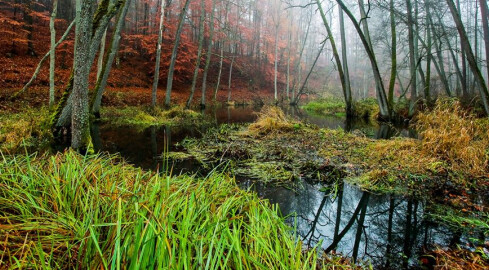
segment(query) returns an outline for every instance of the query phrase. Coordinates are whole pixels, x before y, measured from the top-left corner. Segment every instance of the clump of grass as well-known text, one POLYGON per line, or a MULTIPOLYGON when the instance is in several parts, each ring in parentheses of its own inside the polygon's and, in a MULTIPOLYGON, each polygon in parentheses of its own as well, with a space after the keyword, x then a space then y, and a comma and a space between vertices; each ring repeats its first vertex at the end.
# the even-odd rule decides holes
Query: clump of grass
POLYGON ((487 174, 488 164, 489 134, 487 128, 480 128, 484 125, 480 124, 473 115, 463 109, 458 101, 438 101, 434 109, 429 112, 420 113, 417 118, 417 127, 422 138, 422 142, 421 153, 427 156, 433 156, 449 164, 454 170, 467 172, 474 177, 482 176, 487 174))
POLYGON ((34 147, 38 150, 47 148, 52 138, 52 134, 46 124, 46 120, 48 116, 48 109, 45 107, 35 109, 29 108, 18 113, 10 112, 6 112, 0 113, 0 151, 8 153, 15 153, 24 152, 25 148, 29 149, 34 147))
POLYGON ((194 111, 186 109, 181 106, 177 106, 173 107, 168 110, 159 109, 158 107, 154 109, 148 107, 134 106, 121 107, 123 108, 115 107, 111 107, 103 108, 102 112, 103 116, 103 121, 109 122, 118 125, 125 125, 138 126, 143 128, 155 125, 161 126, 162 125, 184 125, 197 124, 201 125, 209 122, 204 115, 194 111))
POLYGON ((251 194, 237 188, 232 179, 220 174, 214 174, 205 179, 198 180, 187 176, 171 177, 143 171, 120 162, 114 156, 82 156, 70 151, 56 156, 25 156, 3 157, 0 163, 0 268, 45 268, 68 269, 74 268, 95 269, 123 268, 134 269, 180 269, 193 268, 220 269, 313 269, 326 265, 326 260, 319 259, 316 250, 303 251, 301 244, 279 216, 277 208, 251 194))
POLYGON ((355 101, 353 105, 353 112, 355 117, 360 118, 366 120, 375 120, 379 113, 380 112, 378 104, 376 99, 372 98, 366 98, 368 99, 364 99, 357 101, 355 101))
POLYGON ((272 133, 288 132, 300 127, 297 122, 287 117, 281 109, 275 106, 266 106, 260 112, 257 120, 253 123, 249 125, 248 130, 248 134, 259 135, 264 135, 272 133))
MULTIPOLYGON (((316 100, 310 102, 304 106, 302 108, 310 112, 323 115, 333 115, 338 117, 342 117, 346 116, 345 108, 346 106, 344 100, 336 98, 324 98, 316 100)), ((360 100, 353 102, 353 117, 369 120, 373 119, 377 116, 379 112, 379 108, 376 99, 372 98, 360 100)))
POLYGON ((335 98, 322 98, 324 99, 319 99, 310 102, 301 108, 305 109, 307 111, 325 115, 334 115, 340 113, 345 113, 345 104, 343 100, 335 98))

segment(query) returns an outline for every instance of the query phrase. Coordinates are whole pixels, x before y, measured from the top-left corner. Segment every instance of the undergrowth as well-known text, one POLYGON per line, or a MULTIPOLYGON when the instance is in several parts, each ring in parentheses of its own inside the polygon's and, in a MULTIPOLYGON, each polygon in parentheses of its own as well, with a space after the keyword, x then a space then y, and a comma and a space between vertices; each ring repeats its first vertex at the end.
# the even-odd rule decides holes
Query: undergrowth
POLYGON ((28 149, 35 148, 36 150, 44 150, 48 148, 52 137, 52 135, 47 126, 46 120, 48 116, 48 110, 46 107, 36 108, 37 109, 30 108, 17 112, 0 112, 0 151, 11 153, 11 154, 24 152, 26 148, 28 149))
POLYGON ((205 179, 197 179, 187 176, 171 177, 143 171, 122 163, 115 156, 82 156, 70 151, 56 156, 4 156, 0 161, 0 268, 113 269, 186 269, 190 268, 209 269, 313 269, 331 267, 344 267, 351 270, 351 265, 332 264, 335 260, 320 259, 315 249, 304 251, 300 242, 278 213, 278 209, 255 195, 239 189, 229 177, 219 174, 214 174, 205 179))

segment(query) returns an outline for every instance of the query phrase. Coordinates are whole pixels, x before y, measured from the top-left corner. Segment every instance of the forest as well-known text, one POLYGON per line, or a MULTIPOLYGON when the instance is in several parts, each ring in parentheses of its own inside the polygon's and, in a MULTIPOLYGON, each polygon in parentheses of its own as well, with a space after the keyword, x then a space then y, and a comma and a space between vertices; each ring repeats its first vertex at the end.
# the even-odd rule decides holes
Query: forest
POLYGON ((489 2, 485 0, 0 0, 0 269, 489 269, 489 2))

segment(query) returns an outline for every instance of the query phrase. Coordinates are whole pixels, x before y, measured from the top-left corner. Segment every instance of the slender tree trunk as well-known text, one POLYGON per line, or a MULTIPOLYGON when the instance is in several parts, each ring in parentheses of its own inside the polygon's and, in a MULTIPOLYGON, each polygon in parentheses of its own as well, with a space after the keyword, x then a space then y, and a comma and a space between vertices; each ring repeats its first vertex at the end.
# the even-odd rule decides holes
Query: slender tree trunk
POLYGON ((158 34, 157 51, 156 56, 155 69, 152 90, 152 107, 154 108, 156 107, 157 99, 157 91, 159 79, 160 66, 161 58, 161 49, 163 38, 164 25, 165 11, 165 0, 161 0, 160 13, 160 24, 158 34))
POLYGON ((489 97, 488 88, 485 82, 481 72, 478 66, 468 38, 460 16, 458 11, 454 4, 453 0, 446 0, 447 3, 458 30, 462 45, 466 54, 469 65, 480 87, 480 91, 481 99, 485 109, 486 115, 489 115, 489 97))
POLYGON ((409 111, 409 116, 412 117, 415 112, 417 100, 417 84, 416 63, 415 52, 414 39, 414 35, 412 9, 411 0, 406 0, 407 17, 408 37, 409 50, 410 76, 410 83, 411 91, 409 111))
MULTIPOLYGON (((222 44, 220 50, 220 60, 219 65, 218 80, 215 89, 213 99, 215 102, 217 99, 217 97, 218 91, 220 87, 222 72, 224 56, 224 41, 223 39, 222 44)), ((225 13, 224 24, 223 29, 227 29, 227 25, 229 9, 229 2, 226 2, 225 13)), ((228 38, 229 38, 230 35, 229 30, 227 34, 228 38)))
MULTIPOLYGON (((461 53, 461 57, 462 57, 461 61, 462 65, 462 76, 461 80, 462 92, 462 96, 467 98, 468 94, 467 88, 468 90, 467 83, 467 62, 465 49, 463 45, 462 44, 462 40, 460 40, 460 44, 461 48, 460 47, 461 53)), ((457 0, 457 7, 459 11, 460 9, 460 0, 457 0)))
POLYGON ((310 70, 305 79, 302 85, 302 86, 295 97, 293 102, 296 106, 298 104, 305 88, 311 75, 324 48, 326 43, 326 41, 324 41, 312 65, 310 70))
POLYGON ((232 81, 232 77, 233 67, 235 60, 235 56, 233 56, 232 59, 230 67, 229 75, 228 86, 228 95, 227 99, 228 105, 231 101, 231 93, 232 89, 231 87, 232 81))
POLYGON ((200 16, 199 35, 199 41, 198 54, 196 60, 195 68, 192 81, 192 84, 189 97, 186 104, 186 108, 190 108, 192 100, 194 95, 200 67, 202 55, 203 43, 204 39, 205 21, 205 0, 201 0, 201 12, 200 16))
POLYGON ((97 67, 97 74, 96 78, 98 81, 101 75, 104 62, 104 58, 105 50, 107 35, 107 30, 104 31, 106 32, 104 32, 100 46, 100 50, 98 58, 97 67))
POLYGON ((171 100, 171 95, 173 80, 174 70, 177 56, 178 52, 178 48, 180 43, 181 38, 181 34, 183 27, 184 22, 186 13, 190 2, 190 0, 186 0, 183 8, 180 15, 179 20, 178 26, 175 39, 175 43, 172 52, 169 69, 167 83, 165 103, 165 106, 169 108, 171 100))
MULTIPOLYGON (((431 30, 429 26, 429 19, 427 15, 426 18, 426 27, 427 43, 425 47, 426 47, 426 80, 424 86, 424 94, 427 105, 431 103, 430 92, 431 78, 431 74, 432 52, 432 43, 431 30)), ((427 1, 425 0, 425 9, 427 14, 429 14, 429 5, 427 1)))
MULTIPOLYGON (((36 79, 40 71, 43 64, 48 58, 51 54, 51 50, 50 49, 43 57, 38 64, 35 71, 32 76, 28 83, 20 90, 12 96, 12 99, 15 99, 28 89, 36 79)), ((58 41, 53 48, 57 48, 68 36, 76 22, 77 21, 73 20, 66 30, 62 37, 58 41)))
POLYGON ((94 92, 95 93, 91 108, 91 113, 97 117, 100 117, 100 110, 102 98, 106 88, 108 78, 116 55, 119 49, 120 42, 121 38, 121 32, 123 28, 128 10, 132 0, 123 0, 124 4, 117 17, 115 29, 111 40, 109 50, 106 56, 101 69, 100 75, 95 87, 94 92))
POLYGON ((486 0, 478 0, 480 1, 480 5, 482 18, 482 24, 484 36, 485 49, 485 53, 487 68, 486 67, 487 73, 487 78, 489 81, 489 13, 488 6, 486 0))
POLYGON ((290 22, 289 29, 288 42, 287 49, 288 53, 287 64, 287 70, 286 81, 287 79, 286 86, 286 96, 288 101, 290 101, 290 74, 291 54, 291 47, 292 35, 291 28, 292 22, 292 18, 290 17, 292 13, 290 11, 289 14, 289 18, 290 22))
MULTIPOLYGON (((388 102, 383 83, 376 58, 373 49, 371 45, 370 38, 368 32, 364 34, 361 29, 359 24, 353 15, 348 9, 345 5, 342 0, 337 0, 337 3, 341 6, 343 10, 349 17, 358 33, 366 51, 370 61, 374 75, 374 77, 376 84, 377 101, 378 101, 380 112, 380 118, 387 120, 391 120, 392 116, 392 110, 388 102)), ((364 27, 366 23, 366 20, 364 20, 364 27)))
POLYGON ((395 106, 394 105, 394 94, 396 78, 397 68, 397 39, 396 28, 395 17, 394 0, 390 0, 390 15, 391 37, 391 71, 389 83, 388 97, 388 101, 391 107, 395 106))
MULTIPOLYGON (((340 6, 338 6, 340 30, 342 57, 343 71, 344 73, 346 93, 345 100, 347 100, 346 104, 353 104, 352 103, 351 87, 347 56, 347 51, 346 40, 343 11, 340 6)), ((352 105, 349 106, 351 107, 347 106, 347 116, 352 116, 353 112, 351 106, 352 105)))
POLYGON ((212 0, 212 7, 211 11, 209 31, 210 31, 209 36, 209 42, 206 54, 206 59, 203 77, 202 88, 201 107, 205 109, 206 103, 206 92, 207 80, 208 72, 212 55, 213 38, 214 34, 214 24, 215 8, 216 0, 212 0))
POLYGON ((90 143, 89 115, 88 92, 88 84, 89 80, 90 66, 88 63, 90 52, 90 47, 91 41, 93 9, 92 1, 88 0, 81 0, 81 10, 78 19, 78 24, 76 36, 76 43, 74 55, 74 67, 73 90, 73 96, 72 123, 71 128, 72 132, 71 145, 73 149, 82 152, 88 150, 90 143))
POLYGON ((276 11, 275 24, 275 38, 274 67, 274 99, 275 103, 278 103, 278 52, 278 46, 279 32, 280 22, 279 24, 280 16, 281 3, 279 0, 278 5, 278 7, 276 7, 276 11))
POLYGON ((50 52, 50 69, 49 80, 50 84, 49 97, 49 105, 50 109, 53 105, 54 107, 55 97, 55 58, 56 40, 56 36, 55 21, 57 16, 58 6, 58 0, 54 0, 53 3, 53 8, 50 20, 51 41, 50 52))
POLYGON ((350 101, 349 97, 351 97, 351 92, 348 92, 349 90, 346 85, 346 81, 345 76, 343 71, 344 71, 336 45, 333 34, 330 27, 323 9, 320 0, 316 0, 316 3, 320 12, 323 23, 327 31, 328 37, 332 48, 333 54, 337 67, 343 91, 346 107, 347 112, 352 111, 352 105, 350 101))

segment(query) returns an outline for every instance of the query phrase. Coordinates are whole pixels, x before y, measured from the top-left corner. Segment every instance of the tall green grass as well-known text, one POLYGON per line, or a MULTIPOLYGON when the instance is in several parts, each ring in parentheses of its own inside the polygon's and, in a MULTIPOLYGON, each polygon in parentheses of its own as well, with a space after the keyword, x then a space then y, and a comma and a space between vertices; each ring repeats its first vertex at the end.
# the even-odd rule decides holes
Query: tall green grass
POLYGON ((0 158, 0 268, 63 269, 71 268, 96 269, 309 269, 328 267, 326 261, 314 250, 304 251, 301 243, 279 215, 277 209, 253 194, 240 190, 230 178, 221 174, 214 174, 205 179, 198 180, 188 176, 171 177, 141 170, 120 162, 113 156, 82 156, 70 151, 56 156, 17 156, 0 158))

